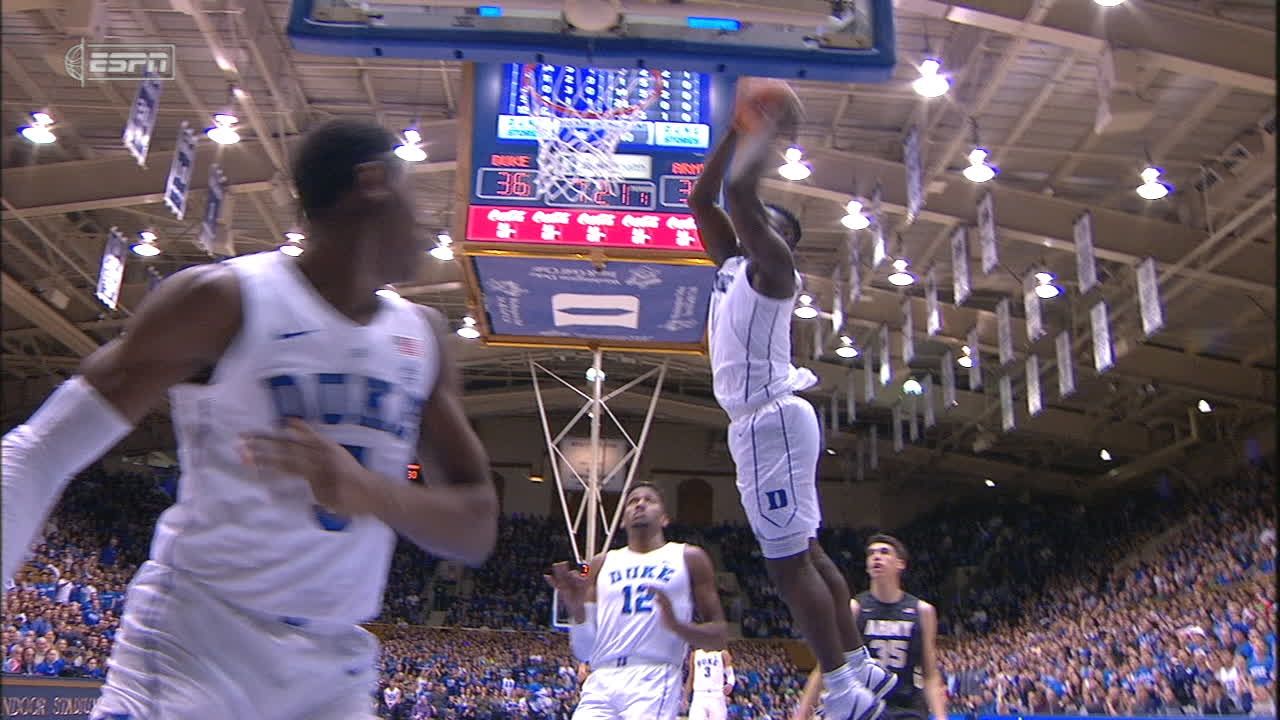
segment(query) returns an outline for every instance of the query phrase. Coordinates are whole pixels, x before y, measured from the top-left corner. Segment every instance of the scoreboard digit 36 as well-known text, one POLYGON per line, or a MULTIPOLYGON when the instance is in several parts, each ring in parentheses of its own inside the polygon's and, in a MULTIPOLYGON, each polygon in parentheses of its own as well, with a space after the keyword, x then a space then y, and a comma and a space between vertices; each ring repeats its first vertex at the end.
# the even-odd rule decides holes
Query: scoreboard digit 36
MULTIPOLYGON (((538 192, 538 119, 531 106, 531 92, 563 93, 563 102, 603 84, 596 69, 510 63, 473 65, 471 149, 459 158, 469 160, 472 167, 459 170, 460 192, 468 201, 462 245, 473 302, 483 308, 481 327, 488 343, 683 350, 701 350, 714 269, 706 258, 687 200, 718 131, 727 125, 734 83, 731 77, 686 71, 636 70, 613 103, 639 105, 644 96, 652 99, 619 142, 614 155, 622 178, 607 188, 590 177, 574 178, 570 193, 538 192)), ((591 132, 592 119, 583 119, 582 132, 591 132)))

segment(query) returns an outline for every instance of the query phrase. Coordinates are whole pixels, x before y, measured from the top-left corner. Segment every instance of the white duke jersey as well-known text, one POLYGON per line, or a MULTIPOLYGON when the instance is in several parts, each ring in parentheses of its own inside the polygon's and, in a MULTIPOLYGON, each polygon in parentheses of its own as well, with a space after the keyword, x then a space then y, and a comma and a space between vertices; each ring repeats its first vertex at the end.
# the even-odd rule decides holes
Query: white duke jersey
POLYGON ((407 300, 380 298, 381 308, 366 326, 351 321, 323 300, 290 258, 276 251, 226 260, 240 282, 243 324, 205 385, 185 384, 170 390, 172 413, 181 469, 177 502, 160 515, 150 555, 154 561, 184 572, 225 601, 246 609, 294 620, 355 623, 377 615, 396 539, 395 531, 374 517, 340 517, 317 505, 308 483, 302 477, 247 466, 239 453, 243 433, 276 431, 288 417, 300 418, 350 451, 366 468, 403 483, 415 454, 423 407, 435 385, 439 363, 435 336, 422 312, 407 300))
POLYGON ((661 588, 670 599, 676 619, 682 622, 691 622, 693 615, 691 580, 684 558, 685 544, 670 542, 648 553, 636 553, 626 547, 608 552, 596 578, 596 601, 597 627, 596 642, 590 661, 592 669, 620 667, 633 664, 670 664, 680 667, 688 653, 688 646, 683 640, 662 625, 655 599, 647 588, 653 586, 661 588))
POLYGON ((712 692, 722 694, 726 679, 725 670, 722 651, 707 651, 698 649, 694 653, 693 666, 690 671, 694 673, 693 686, 693 692, 712 692))
POLYGON ((747 258, 738 256, 726 260, 718 270, 709 310, 709 349, 715 398, 732 420, 745 416, 781 396, 811 387, 818 382, 812 371, 795 367, 791 361, 791 318, 795 298, 779 299, 766 297, 751 287, 747 272, 747 258))

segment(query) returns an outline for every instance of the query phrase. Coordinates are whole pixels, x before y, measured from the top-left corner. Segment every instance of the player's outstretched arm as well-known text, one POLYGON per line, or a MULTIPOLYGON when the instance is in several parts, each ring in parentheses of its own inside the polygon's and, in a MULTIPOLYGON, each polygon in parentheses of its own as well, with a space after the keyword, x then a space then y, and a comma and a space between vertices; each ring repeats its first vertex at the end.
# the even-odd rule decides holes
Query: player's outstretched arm
POLYGON ((919 607, 923 646, 923 676, 925 697, 932 720, 945 720, 948 716, 946 705, 946 689, 939 668, 936 644, 937 632, 937 611, 931 604, 921 601, 919 607))
POLYGON ((781 120, 777 119, 764 123, 762 128, 739 139, 734 155, 726 187, 729 206, 729 214, 741 245, 750 261, 748 268, 753 288, 765 296, 778 299, 792 298, 796 288, 794 260, 789 247, 769 223, 767 210, 759 196, 759 184, 772 153, 772 144, 781 120))
POLYGON ((729 217, 717 203, 734 146, 738 138, 737 130, 731 127, 724 135, 717 146, 707 159, 689 197, 689 206, 697 224, 701 240, 709 256, 719 268, 727 259, 741 254, 737 237, 729 217))
POLYGON ((3 436, 3 570, 5 580, 13 576, 68 481, 129 434, 134 425, 160 404, 168 388, 215 364, 241 326, 239 286, 232 272, 223 265, 205 265, 179 272, 164 282, 141 303, 123 335, 84 359, 79 374, 61 385, 32 417, 3 436))
POLYGON ((497 537, 498 502, 487 452, 463 409, 461 373, 449 348, 452 336, 441 314, 434 309, 422 307, 425 318, 437 338, 439 372, 436 385, 422 415, 418 452, 426 466, 440 469, 441 476, 426 486, 387 483, 376 513, 387 524, 424 549, 442 556, 476 565, 483 563, 493 553, 497 537))

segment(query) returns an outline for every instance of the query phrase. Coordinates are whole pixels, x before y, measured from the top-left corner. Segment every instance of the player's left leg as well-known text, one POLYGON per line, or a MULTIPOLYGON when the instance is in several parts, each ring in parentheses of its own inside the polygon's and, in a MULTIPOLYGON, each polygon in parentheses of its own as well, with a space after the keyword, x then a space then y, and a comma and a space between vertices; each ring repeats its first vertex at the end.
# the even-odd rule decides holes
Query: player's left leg
POLYGON ((288 663, 288 675, 285 679, 291 689, 291 697, 279 699, 288 707, 275 710, 275 716, 292 720, 371 720, 377 717, 372 709, 371 693, 377 684, 376 667, 378 643, 373 635, 359 626, 291 627, 278 638, 291 654, 281 662, 288 663))
POLYGON ((624 693, 617 695, 616 702, 620 710, 619 720, 675 720, 679 713, 683 688, 681 667, 672 665, 628 667, 628 682, 624 693))

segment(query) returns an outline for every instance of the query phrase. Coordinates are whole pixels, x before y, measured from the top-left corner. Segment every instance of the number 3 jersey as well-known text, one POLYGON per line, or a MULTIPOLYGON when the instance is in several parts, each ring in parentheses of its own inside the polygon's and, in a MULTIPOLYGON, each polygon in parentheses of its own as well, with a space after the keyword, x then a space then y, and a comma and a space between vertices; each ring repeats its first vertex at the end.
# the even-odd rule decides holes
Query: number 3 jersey
POLYGON ((898 675, 898 683, 885 701, 891 708, 918 709, 925 707, 923 692, 923 637, 919 621, 919 598, 905 593, 897 603, 883 603, 869 592, 864 592, 855 597, 860 609, 856 621, 870 652, 882 667, 898 675))
POLYGON ((669 664, 681 667, 688 652, 688 646, 683 640, 662 625, 660 608, 648 587, 660 587, 671 601, 676 619, 683 623, 692 621, 693 607, 690 576, 684 558, 685 544, 670 542, 648 553, 637 553, 626 547, 608 552, 596 578, 597 635, 590 663, 593 670, 639 664, 669 664))
POLYGON ((373 516, 343 517, 317 505, 308 482, 302 477, 247 465, 241 454, 241 435, 279 431, 286 417, 300 418, 347 449, 363 465, 394 482, 407 482, 407 466, 415 457, 421 414, 439 373, 436 340, 422 311, 406 300, 379 298, 380 310, 363 326, 341 315, 319 295, 291 258, 275 251, 225 261, 237 277, 242 297, 242 326, 205 385, 181 384, 170 393, 181 471, 177 501, 158 520, 151 555, 154 561, 183 572, 225 602, 272 616, 350 624, 378 614, 397 535, 373 516))

